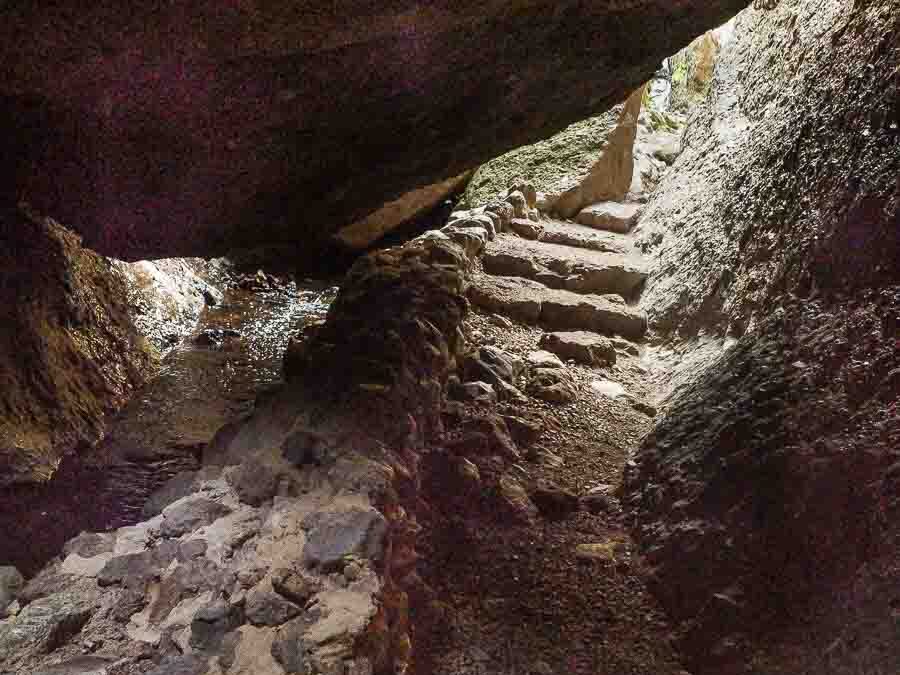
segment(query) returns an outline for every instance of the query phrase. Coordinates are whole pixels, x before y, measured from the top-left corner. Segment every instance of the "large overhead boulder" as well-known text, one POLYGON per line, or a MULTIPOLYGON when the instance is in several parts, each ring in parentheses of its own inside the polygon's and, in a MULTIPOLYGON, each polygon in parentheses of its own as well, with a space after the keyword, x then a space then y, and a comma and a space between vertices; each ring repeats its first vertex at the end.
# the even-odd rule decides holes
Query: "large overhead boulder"
POLYGON ((183 4, 83 3, 65 0, 51 5, 5 2, 0 30, 0 148, 7 160, 1 181, 8 200, 23 196, 44 212, 77 229, 91 248, 126 259, 215 253, 263 242, 299 242, 311 253, 333 233, 415 189, 444 181, 508 150, 547 137, 574 122, 612 107, 652 75, 660 61, 749 4, 748 0, 650 0, 638 3, 528 2, 437 2, 352 0, 341 3, 258 2, 223 3, 204 0, 187 9, 183 4))

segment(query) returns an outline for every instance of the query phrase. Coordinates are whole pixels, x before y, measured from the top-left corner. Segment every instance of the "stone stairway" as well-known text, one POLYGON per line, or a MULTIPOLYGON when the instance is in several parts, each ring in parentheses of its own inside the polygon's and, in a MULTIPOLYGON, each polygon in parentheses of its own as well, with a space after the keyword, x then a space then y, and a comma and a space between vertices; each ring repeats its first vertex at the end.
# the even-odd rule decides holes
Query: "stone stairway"
POLYGON ((527 324, 537 325, 549 331, 578 331, 640 342, 646 334, 646 318, 628 302, 635 301, 648 274, 647 263, 631 244, 629 235, 558 220, 528 221, 512 220, 509 228, 487 243, 480 259, 480 269, 473 276, 468 298, 477 308, 527 324))

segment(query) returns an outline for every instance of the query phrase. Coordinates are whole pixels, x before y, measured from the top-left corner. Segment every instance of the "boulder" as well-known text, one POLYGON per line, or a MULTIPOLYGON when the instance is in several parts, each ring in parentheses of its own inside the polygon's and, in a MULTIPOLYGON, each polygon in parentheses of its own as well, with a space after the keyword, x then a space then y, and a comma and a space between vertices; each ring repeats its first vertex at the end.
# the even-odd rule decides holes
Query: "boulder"
POLYGON ((578 223, 599 229, 624 234, 629 232, 636 223, 640 207, 636 204, 612 202, 601 202, 587 206, 579 212, 576 219, 578 223))
POLYGON ((547 333, 541 337, 540 346, 566 360, 570 359, 588 365, 601 365, 608 366, 616 363, 616 351, 615 347, 610 339, 597 334, 585 331, 547 333))
POLYGON ((527 359, 528 364, 535 368, 564 368, 564 363, 556 355, 546 351, 541 350, 539 351, 534 351, 528 354, 527 359))
POLYGON ((344 509, 314 513, 303 521, 303 526, 308 532, 307 542, 303 550, 303 559, 306 565, 327 571, 342 568, 348 556, 355 556, 377 559, 381 557, 387 526, 385 519, 377 510, 353 507, 344 509))
POLYGON ((536 368, 533 372, 529 381, 528 392, 535 397, 551 403, 564 404, 571 403, 577 398, 578 390, 572 377, 564 368, 548 368, 536 368))
POLYGON ((533 240, 539 239, 543 231, 543 227, 539 224, 529 219, 525 219, 517 216, 511 220, 508 227, 513 232, 523 238, 533 240))
POLYGON ((637 123, 641 108, 644 86, 632 92, 622 108, 616 126, 607 138, 599 157, 586 176, 560 189, 560 195, 553 205, 553 212, 563 218, 572 218, 587 205, 603 201, 617 201, 623 199, 631 186, 634 166, 633 151, 637 130, 637 123))
POLYGON ((448 397, 452 400, 459 401, 465 403, 481 403, 491 406, 497 403, 498 397, 497 392, 492 385, 481 381, 475 381, 448 386, 448 397))
POLYGON ((2 566, 0 569, 0 619, 4 616, 7 609, 15 600, 19 592, 25 586, 25 580, 15 567, 9 566, 2 566))
POLYGON ((160 526, 160 535, 168 538, 181 536, 213 522, 217 519, 229 513, 231 509, 219 502, 204 498, 189 498, 179 501, 165 508, 162 513, 163 520, 160 526))

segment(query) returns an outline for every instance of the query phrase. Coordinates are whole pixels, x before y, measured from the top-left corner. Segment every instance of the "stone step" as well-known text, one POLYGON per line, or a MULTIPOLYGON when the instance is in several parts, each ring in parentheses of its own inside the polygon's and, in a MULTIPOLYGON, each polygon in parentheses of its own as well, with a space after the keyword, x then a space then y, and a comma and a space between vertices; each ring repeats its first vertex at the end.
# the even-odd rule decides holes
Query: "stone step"
POLYGON ((637 221, 641 205, 633 203, 601 202, 586 207, 580 211, 576 218, 578 223, 602 230, 623 234, 629 233, 637 221))
POLYGON ((637 254, 607 253, 562 245, 525 240, 511 235, 501 235, 488 244, 482 257, 483 269, 489 274, 497 276, 518 276, 538 281, 547 287, 580 293, 603 294, 617 294, 627 298, 633 296, 648 274, 646 266, 637 254))
POLYGON ((539 325, 550 331, 590 331, 607 335, 619 335, 631 340, 641 339, 646 331, 646 318, 643 313, 627 305, 616 295, 603 295, 581 294, 559 289, 552 289, 536 281, 527 278, 496 276, 482 274, 475 277, 470 286, 468 296, 474 305, 490 312, 501 314, 524 323, 539 325))
POLYGON ((585 225, 563 221, 546 220, 541 223, 543 230, 538 240, 543 243, 554 244, 608 253, 628 254, 634 250, 630 240, 622 235, 601 231, 585 225))

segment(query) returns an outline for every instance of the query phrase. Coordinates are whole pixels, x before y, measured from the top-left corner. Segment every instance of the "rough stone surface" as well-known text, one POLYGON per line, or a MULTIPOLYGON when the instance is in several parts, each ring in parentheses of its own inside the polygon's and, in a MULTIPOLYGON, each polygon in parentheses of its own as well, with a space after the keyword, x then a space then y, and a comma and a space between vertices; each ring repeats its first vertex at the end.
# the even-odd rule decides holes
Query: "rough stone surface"
POLYGON ((218 502, 201 498, 180 500, 164 509, 162 513, 163 518, 160 528, 161 535, 165 537, 177 537, 211 523, 228 513, 231 509, 218 502))
POLYGON ((2 566, 0 569, 0 617, 5 616, 6 610, 13 602, 24 585, 24 579, 15 567, 9 566, 2 566))
POLYGON ((660 261, 641 300, 655 329, 675 336, 728 335, 737 339, 730 349, 696 368, 642 447, 626 477, 625 501, 652 573, 653 588, 671 614, 685 621, 682 644, 693 672, 740 672, 747 662, 766 673, 888 671, 896 664, 896 613, 888 612, 897 566, 897 523, 898 371, 897 333, 900 285, 900 192, 900 148, 897 144, 900 15, 893 1, 866 2, 784 0, 738 17, 733 40, 723 47, 706 102, 689 122, 683 153, 658 189, 641 220, 642 242, 660 261), (851 634, 859 636, 859 649, 838 648, 851 634))
POLYGON ((587 365, 613 365, 616 361, 616 350, 611 340, 603 336, 584 331, 576 331, 572 332, 559 332, 546 334, 541 338, 540 346, 566 360, 571 359, 587 365))
POLYGON ((615 128, 606 140, 599 157, 591 168, 587 175, 560 187, 559 196, 551 206, 552 212, 564 218, 572 218, 588 205, 603 201, 621 201, 631 188, 634 166, 633 152, 644 90, 643 86, 632 92, 623 106, 615 128))
POLYGON ((614 202, 602 202, 587 206, 579 212, 576 219, 578 223, 598 229, 624 234, 629 232, 636 223, 640 205, 614 202))
POLYGON ((110 271, 108 261, 81 247, 78 238, 55 222, 24 210, 0 210, 0 287, 3 295, 0 305, 0 441, 0 483, 47 480, 56 469, 62 453, 80 443, 94 443, 104 434, 106 416, 121 407, 135 390, 155 368, 158 356, 137 330, 128 313, 125 279, 110 271))
POLYGON ((577 398, 578 389, 570 374, 563 368, 552 368, 543 367, 535 369, 529 381, 528 391, 536 397, 551 403, 564 404, 573 402, 577 398))
POLYGON ((631 297, 648 275, 646 265, 635 253, 623 254, 604 252, 537 241, 528 241, 508 235, 502 235, 488 245, 482 258, 483 269, 490 274, 501 276, 518 276, 536 280, 551 288, 558 288, 581 293, 614 294, 631 297))
POLYGON ((304 559, 307 565, 320 567, 326 570, 342 567, 347 557, 357 555, 362 557, 376 559, 381 556, 386 524, 382 515, 373 509, 352 509, 344 511, 323 512, 304 522, 304 526, 309 532, 307 543, 304 549, 304 559))
POLYGON ((523 278, 482 276, 470 287, 469 296, 474 304, 491 312, 503 314, 525 323, 538 324, 552 331, 586 330, 609 334, 618 334, 631 339, 641 339, 646 331, 646 320, 640 312, 602 296, 550 289, 540 283, 523 278))
POLYGON ((188 21, 179 7, 99 4, 86 10, 72 1, 47 8, 18 7, 10 10, 1 35, 4 156, 9 157, 2 182, 5 194, 22 195, 59 220, 76 224, 90 247, 124 259, 217 254, 228 248, 268 242, 300 242, 311 256, 322 239, 410 191, 458 175, 503 152, 550 135, 619 101, 649 77, 663 58, 747 5, 747 0, 729 0, 611 4, 466 2, 419 7, 407 2, 392 5, 358 0, 299 13, 292 4, 222 6, 208 1, 194 8, 188 21), (634 38, 647 33, 657 37, 645 43, 634 38))

